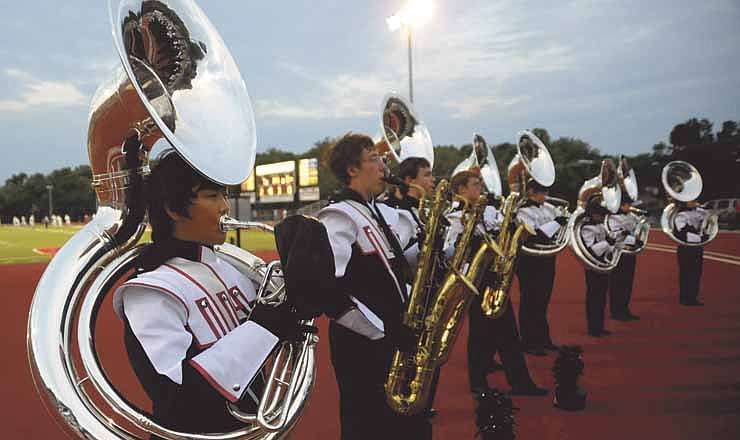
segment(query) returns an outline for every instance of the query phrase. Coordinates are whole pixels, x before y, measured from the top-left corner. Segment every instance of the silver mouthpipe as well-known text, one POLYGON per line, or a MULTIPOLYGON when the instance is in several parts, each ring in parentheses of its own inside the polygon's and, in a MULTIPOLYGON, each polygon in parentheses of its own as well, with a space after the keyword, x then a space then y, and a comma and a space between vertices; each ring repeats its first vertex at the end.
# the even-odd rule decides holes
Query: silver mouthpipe
POLYGON ((263 223, 257 222, 247 222, 238 220, 225 215, 220 218, 219 225, 221 231, 224 232, 241 229, 257 229, 268 232, 274 233, 274 228, 271 226, 263 223))

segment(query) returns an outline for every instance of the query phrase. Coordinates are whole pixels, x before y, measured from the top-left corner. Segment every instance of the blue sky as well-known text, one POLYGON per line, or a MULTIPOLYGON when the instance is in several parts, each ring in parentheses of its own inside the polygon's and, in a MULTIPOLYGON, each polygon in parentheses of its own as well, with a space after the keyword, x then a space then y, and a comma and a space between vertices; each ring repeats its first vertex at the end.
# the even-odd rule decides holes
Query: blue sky
MULTIPOLYGON (((631 154, 648 151, 655 142, 666 141, 672 126, 693 116, 710 118, 718 129, 724 119, 740 120, 740 2, 736 0, 671 1, 595 0, 532 1, 520 0, 436 0, 433 18, 414 34, 414 96, 416 109, 428 126, 435 144, 469 144, 474 131, 483 134, 491 144, 513 140, 518 129, 547 127, 552 137, 579 137, 605 152, 631 154)), ((408 94, 407 51, 401 34, 389 32, 384 19, 402 7, 404 0, 311 1, 199 0, 231 50, 244 77, 256 111, 258 150, 274 147, 301 152, 323 137, 340 135, 349 130, 376 134, 380 100, 390 90, 408 94)), ((4 12, 0 19, 0 138, 0 183, 16 172, 47 172, 56 168, 87 163, 86 143, 88 103, 96 88, 118 65, 108 24, 106 0, 43 1, 19 3, 1 0, 4 12)))

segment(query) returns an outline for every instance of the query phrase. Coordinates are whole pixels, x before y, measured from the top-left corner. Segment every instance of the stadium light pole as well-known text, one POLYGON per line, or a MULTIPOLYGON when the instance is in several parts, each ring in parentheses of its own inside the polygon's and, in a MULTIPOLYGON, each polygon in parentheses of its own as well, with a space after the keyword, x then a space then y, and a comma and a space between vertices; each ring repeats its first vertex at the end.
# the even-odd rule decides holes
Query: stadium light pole
POLYGON ((432 0, 409 0, 405 7, 395 14, 385 19, 389 30, 393 32, 400 29, 401 31, 406 33, 408 49, 409 94, 410 101, 413 105, 413 74, 412 51, 412 36, 414 28, 418 28, 431 17, 433 9, 432 0))
POLYGON ((51 220, 53 204, 52 199, 52 195, 53 185, 49 184, 45 186, 48 192, 49 198, 49 211, 48 215, 51 220))

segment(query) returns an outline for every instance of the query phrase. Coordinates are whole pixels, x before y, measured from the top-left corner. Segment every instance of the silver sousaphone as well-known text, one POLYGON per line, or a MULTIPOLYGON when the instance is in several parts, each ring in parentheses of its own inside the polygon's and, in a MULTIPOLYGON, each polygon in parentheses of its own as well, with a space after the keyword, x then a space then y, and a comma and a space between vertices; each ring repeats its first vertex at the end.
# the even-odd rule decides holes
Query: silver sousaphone
POLYGON ((700 234, 708 237, 698 242, 688 242, 677 237, 674 232, 676 215, 680 212, 681 207, 697 199, 703 190, 703 180, 697 169, 688 162, 680 161, 672 161, 665 165, 661 174, 661 181, 668 196, 674 200, 664 208, 661 218, 661 227, 664 233, 681 246, 703 246, 715 239, 719 231, 718 222, 718 216, 714 213, 699 207, 693 208, 701 211, 705 216, 700 228, 700 234))
POLYGON ((434 162, 434 150, 430 134, 426 126, 416 113, 410 103, 396 93, 390 93, 383 98, 380 113, 380 124, 381 134, 375 140, 378 151, 395 163, 401 163, 404 159, 412 157, 419 157, 427 159, 433 168, 434 162))
POLYGON ((471 154, 457 165, 453 171, 452 176, 462 171, 479 169, 481 178, 488 193, 493 195, 497 198, 503 197, 502 187, 502 183, 497 164, 492 148, 487 143, 485 139, 479 134, 474 134, 473 138, 471 154))
MULTIPOLYGON (((522 196, 522 203, 526 195, 526 183, 528 178, 533 179, 542 186, 549 187, 554 183, 556 174, 553 160, 546 146, 535 134, 527 130, 522 130, 517 135, 517 153, 508 165, 508 181, 511 191, 519 192, 522 196)), ((522 244, 521 250, 524 254, 541 257, 554 255, 562 250, 569 243, 570 231, 568 227, 560 227, 549 243, 522 244)), ((551 196, 547 196, 544 205, 544 209, 549 210, 553 217, 561 217, 570 218, 569 204, 566 200, 551 196)))
MULTIPOLYGON (((650 230, 650 226, 647 217, 647 211, 631 206, 630 211, 623 214, 630 217, 632 222, 636 225, 632 235, 639 241, 634 244, 628 244, 626 242, 622 248, 622 253, 626 254, 635 255, 642 251, 647 245, 650 230), (641 242, 641 246, 637 244, 641 242)), ((632 204, 639 203, 639 193, 636 174, 633 168, 629 166, 627 159, 623 156, 620 156, 617 168, 617 177, 620 183, 622 195, 626 195, 632 200, 632 204)), ((614 222, 607 222, 608 230, 613 233, 621 232, 613 228, 614 222)))
MULTIPOLYGON (((610 159, 604 159, 602 163, 600 173, 596 176, 585 181, 579 190, 578 201, 578 206, 571 216, 568 227, 571 231, 571 237, 570 242, 572 250, 586 268, 601 273, 609 273, 618 265, 622 250, 623 242, 617 241, 614 250, 606 260, 602 260, 592 255, 582 238, 581 230, 588 218, 586 207, 591 198, 598 197, 602 207, 606 208, 608 212, 615 213, 619 210, 621 199, 621 190, 615 166, 610 159)), ((605 215, 604 226, 608 232, 608 227, 609 215, 605 215)), ((607 232, 617 240, 617 233, 607 232)))
MULTIPOLYGON (((274 367, 257 414, 233 414, 245 423, 243 427, 231 433, 197 434, 171 431, 130 405, 109 380, 98 356, 94 331, 99 308, 116 283, 127 274, 146 245, 136 245, 144 230, 143 177, 148 173, 148 157, 153 148, 172 148, 200 173, 221 184, 232 185, 245 181, 254 164, 256 139, 253 113, 244 81, 228 49, 201 9, 191 0, 109 0, 109 9, 114 39, 123 68, 98 90, 91 103, 88 134, 88 153, 99 207, 94 219, 68 241, 50 262, 37 286, 29 313, 27 346, 32 378, 44 403, 72 438, 103 440, 149 438, 151 433, 167 439, 282 439, 295 424, 314 382, 315 346, 313 339, 294 345, 282 345, 271 362, 274 367), (130 423, 117 423, 122 418, 130 423)), ((280 302, 283 282, 278 268, 235 246, 224 244, 215 251, 261 285, 259 300, 268 303, 280 302)), ((223 228, 236 227, 225 218, 223 228)))

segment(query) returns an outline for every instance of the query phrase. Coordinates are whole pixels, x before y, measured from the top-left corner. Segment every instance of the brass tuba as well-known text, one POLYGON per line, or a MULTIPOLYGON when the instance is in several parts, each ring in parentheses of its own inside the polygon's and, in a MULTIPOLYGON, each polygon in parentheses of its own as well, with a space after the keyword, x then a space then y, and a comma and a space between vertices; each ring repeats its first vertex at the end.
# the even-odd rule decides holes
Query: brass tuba
MULTIPOLYGON (((601 199, 601 205, 612 213, 617 213, 621 200, 621 190, 613 162, 609 159, 604 159, 602 163, 600 174, 585 181, 579 190, 578 207, 571 216, 568 227, 571 231, 571 237, 570 242, 572 250, 586 268, 601 273, 607 273, 614 269, 618 264, 623 243, 618 241, 613 252, 608 260, 603 261, 593 256, 582 240, 581 230, 588 216, 585 208, 592 197, 597 197, 601 199)), ((609 215, 604 218, 604 228, 609 231, 608 225, 609 215)))
POLYGON ((688 162, 680 161, 672 161, 665 165, 662 171, 661 180, 668 196, 676 201, 670 203, 664 208, 661 218, 661 225, 663 232, 679 245, 686 246, 704 246, 713 240, 718 233, 718 216, 699 207, 695 208, 704 211, 705 215, 700 229, 701 235, 707 235, 707 239, 699 242, 690 242, 684 241, 677 237, 674 232, 675 218, 679 211, 680 205, 696 200, 701 193, 703 185, 702 177, 696 168, 688 162))
POLYGON ((425 221, 424 240, 420 247, 417 268, 408 302, 403 317, 403 323, 418 332, 419 338, 413 352, 407 354, 396 350, 385 385, 387 404, 398 413, 411 415, 420 413, 427 405, 435 371, 447 361, 458 332, 464 314, 476 290, 462 271, 470 256, 470 241, 485 207, 485 197, 481 198, 475 206, 466 206, 463 212, 464 228, 451 261, 445 266, 442 261, 444 257, 442 246, 446 233, 445 213, 449 208, 447 181, 443 180, 437 186, 434 198, 429 207, 425 221))
MULTIPOLYGON (((632 221, 636 224, 633 236, 642 243, 641 245, 625 243, 622 248, 622 253, 634 255, 642 251, 647 244, 650 228, 647 218, 647 211, 632 206, 629 213, 624 214, 631 217, 632 221)), ((638 198, 639 194, 636 175, 633 168, 630 167, 625 157, 620 156, 617 168, 617 176, 620 183, 622 195, 627 194, 633 203, 638 202, 638 198)), ((613 230, 611 222, 606 222, 610 232, 618 232, 613 230)))
MULTIPOLYGON (((127 401, 109 380, 97 355, 94 331, 100 305, 117 282, 130 270, 146 245, 136 245, 144 230, 143 177, 148 173, 148 158, 152 149, 173 147, 196 170, 220 184, 235 185, 246 179, 254 163, 256 144, 253 114, 245 84, 233 59, 217 32, 193 0, 108 0, 115 44, 123 65, 119 73, 99 88, 91 103, 88 134, 88 153, 99 207, 93 220, 70 239, 53 258, 38 284, 29 312, 27 346, 30 367, 36 388, 50 412, 71 437, 101 440, 147 438, 152 434, 169 439, 276 439, 284 437, 296 422, 313 384, 315 346, 312 340, 299 346, 282 346, 274 363, 294 370, 293 386, 279 393, 283 398, 268 398, 258 415, 242 415, 245 426, 231 433, 206 434, 176 432, 157 424, 127 401), (127 424, 118 423, 115 418, 127 420, 127 424)), ((254 255, 226 243, 216 249, 219 255, 243 270, 248 277, 262 283, 263 300, 271 300, 282 283, 278 273, 254 255)), ((268 381, 284 381, 287 377, 278 370, 268 381)))

